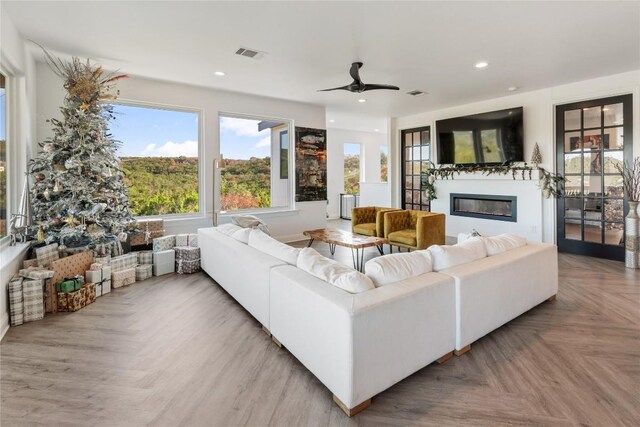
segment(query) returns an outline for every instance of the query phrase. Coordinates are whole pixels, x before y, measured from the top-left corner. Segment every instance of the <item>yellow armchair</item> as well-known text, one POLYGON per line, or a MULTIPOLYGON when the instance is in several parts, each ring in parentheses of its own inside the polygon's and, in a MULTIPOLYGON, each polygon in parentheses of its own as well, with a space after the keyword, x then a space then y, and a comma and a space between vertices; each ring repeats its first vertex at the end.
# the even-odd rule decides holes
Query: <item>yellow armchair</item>
POLYGON ((445 244, 445 215, 441 213, 434 213, 425 211, 407 210, 402 211, 388 212, 384 213, 384 237, 389 240, 389 244, 410 249, 425 249, 434 244, 445 244))
POLYGON ((371 206, 372 207, 356 207, 352 209, 351 219, 352 225, 352 232, 355 234, 361 234, 376 237, 384 237, 384 213, 397 210, 396 208, 391 208, 371 206))

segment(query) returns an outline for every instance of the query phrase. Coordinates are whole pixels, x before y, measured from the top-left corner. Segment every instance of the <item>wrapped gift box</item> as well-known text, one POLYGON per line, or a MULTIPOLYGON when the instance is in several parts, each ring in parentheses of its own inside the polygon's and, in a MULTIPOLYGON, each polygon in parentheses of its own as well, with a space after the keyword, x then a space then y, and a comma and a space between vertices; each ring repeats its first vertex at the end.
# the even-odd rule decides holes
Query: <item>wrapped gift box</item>
POLYGON ((143 281, 152 276, 152 265, 150 264, 143 264, 145 265, 140 265, 136 267, 136 281, 143 281))
POLYGON ((76 277, 66 279, 62 281, 56 283, 56 290, 59 294, 61 292, 68 293, 76 291, 80 289, 84 283, 84 276, 74 276, 76 277))
POLYGON ((136 252, 137 256, 137 262, 139 265, 143 265, 147 264, 151 265, 153 262, 153 252, 151 251, 138 251, 140 252, 136 252))
MULTIPOLYGON (((85 271, 89 269, 93 261, 93 251, 86 251, 51 262, 49 269, 55 271, 54 277, 50 280, 54 284, 67 278, 85 274, 85 271)), ((58 307, 57 300, 57 292, 53 292, 51 295, 51 306, 52 312, 56 312, 58 307)))
POLYGON ((59 259, 58 243, 54 243, 49 245, 41 247, 35 249, 38 265, 44 267, 48 267, 51 262, 59 259))
POLYGON ((19 270, 19 275, 25 278, 35 279, 39 280, 43 280, 51 278, 56 274, 53 270, 49 270, 43 267, 30 267, 28 268, 19 270))
POLYGON ((176 237, 176 242, 175 246, 180 247, 188 247, 186 246, 196 247, 198 246, 197 241, 197 234, 177 234, 176 237))
POLYGON ((96 256, 94 259, 94 263, 99 263, 105 265, 109 265, 111 260, 111 255, 106 255, 104 256, 96 256))
POLYGON ((167 250, 172 249, 176 246, 176 239, 175 235, 169 235, 171 236, 166 236, 158 238, 153 239, 153 252, 158 252, 167 250))
POLYGON ((38 265, 38 260, 36 259, 29 259, 23 261, 23 268, 26 269, 30 268, 31 267, 37 267, 38 265))
POLYGON ((153 239, 158 238, 164 236, 165 230, 151 231, 144 231, 142 228, 139 233, 133 234, 130 236, 130 240, 131 246, 139 246, 151 244, 153 239))
POLYGON ((83 297, 85 306, 90 304, 94 302, 96 300, 97 294, 96 289, 96 285, 93 283, 87 283, 82 287, 83 297))
POLYGON ((200 271, 200 259, 191 261, 186 261, 180 260, 176 261, 176 272, 179 274, 191 274, 200 271))
POLYGON ((137 256, 135 252, 127 254, 112 258, 110 265, 112 272, 117 272, 123 270, 127 270, 136 267, 137 263, 137 256))
POLYGON ((42 319, 44 315, 43 280, 28 279, 23 281, 22 285, 23 289, 24 319, 24 322, 34 321, 42 319))
POLYGON ((15 275, 10 281, 8 285, 9 299, 10 326, 15 326, 23 324, 24 320, 23 286, 23 278, 15 275))
POLYGON ((121 287, 129 285, 135 283, 136 277, 136 270, 135 265, 134 267, 117 271, 113 271, 111 277, 111 287, 115 289, 121 287))
POLYGON ((153 275, 158 276, 175 272, 175 251, 172 249, 163 251, 153 253, 153 275))
POLYGON ((51 279, 45 281, 44 292, 44 305, 45 313, 57 312, 57 292, 55 284, 51 279))
POLYGON ((76 291, 71 293, 63 293, 61 292, 57 294, 57 310, 63 312, 74 312, 84 307, 85 305, 85 292, 82 288, 76 291))

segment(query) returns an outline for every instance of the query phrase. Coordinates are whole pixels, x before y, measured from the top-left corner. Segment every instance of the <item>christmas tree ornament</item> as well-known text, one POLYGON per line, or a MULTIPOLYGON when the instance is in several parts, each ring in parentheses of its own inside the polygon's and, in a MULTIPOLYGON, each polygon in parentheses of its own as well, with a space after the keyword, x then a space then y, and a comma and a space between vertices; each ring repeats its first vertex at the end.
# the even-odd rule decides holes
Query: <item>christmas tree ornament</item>
POLYGON ((128 237, 127 233, 123 232, 120 232, 118 235, 119 241, 122 242, 126 242, 128 237))
POLYGON ((37 239, 40 243, 41 242, 45 240, 45 235, 42 225, 38 226, 37 235, 37 239))
POLYGON ((116 98, 110 93, 117 80, 126 76, 111 74, 88 62, 82 62, 77 57, 68 62, 55 57, 44 51, 45 61, 62 80, 66 95, 60 110, 62 119, 48 119, 53 135, 40 143, 41 152, 29 162, 29 171, 35 178, 32 188, 33 198, 33 228, 37 227, 39 238, 48 242, 62 244, 63 239, 69 253, 74 249, 87 247, 92 249, 100 245, 115 247, 119 245, 120 231, 136 224, 129 209, 128 194, 117 154, 118 144, 109 134, 109 121, 115 119, 113 108, 108 102, 116 98))

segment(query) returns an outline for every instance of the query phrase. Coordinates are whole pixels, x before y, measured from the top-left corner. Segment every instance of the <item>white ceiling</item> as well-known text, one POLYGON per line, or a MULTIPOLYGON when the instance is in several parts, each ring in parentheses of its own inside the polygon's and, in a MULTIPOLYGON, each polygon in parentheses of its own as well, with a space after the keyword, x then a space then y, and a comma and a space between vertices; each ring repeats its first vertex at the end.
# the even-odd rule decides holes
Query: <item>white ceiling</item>
POLYGON ((2 6, 24 36, 54 51, 97 59, 105 66, 133 74, 167 80, 325 105, 329 115, 365 115, 379 120, 386 116, 402 116, 509 94, 506 89, 514 85, 526 91, 640 68, 640 1, 572 2, 160 2, 23 2, 2 0, 2 6), (365 93, 366 104, 356 103, 362 95, 345 92, 319 92, 315 90, 351 83, 348 73, 351 61, 364 61, 361 76, 364 82, 398 85, 401 91, 374 91, 365 93), (249 59, 233 54, 241 46, 266 52, 262 60, 249 59), (425 90, 427 95, 414 98, 404 93, 414 89, 425 90), (489 61, 489 67, 478 71, 473 65, 480 60, 489 61), (226 77, 213 76, 216 70, 226 71, 226 77))

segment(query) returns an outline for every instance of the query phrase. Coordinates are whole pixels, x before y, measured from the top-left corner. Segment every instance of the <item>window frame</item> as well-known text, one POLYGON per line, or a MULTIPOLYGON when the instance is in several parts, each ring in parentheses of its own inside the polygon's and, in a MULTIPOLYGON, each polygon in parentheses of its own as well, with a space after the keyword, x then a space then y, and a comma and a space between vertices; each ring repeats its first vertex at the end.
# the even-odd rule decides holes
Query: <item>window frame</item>
MULTIPOLYGON (((295 174, 291 174, 295 169, 295 154, 295 142, 289 137, 288 168, 288 206, 283 206, 252 208, 240 209, 227 211, 221 209, 221 172, 219 175, 217 170, 213 171, 216 175, 213 192, 215 194, 213 208, 213 212, 220 218, 228 217, 239 214, 258 214, 267 213, 288 212, 296 210, 295 193, 295 174)), ((218 111, 217 124, 218 131, 216 136, 217 140, 217 159, 221 158, 224 154, 222 151, 220 133, 220 121, 222 117, 253 120, 258 121, 276 121, 285 123, 287 126, 287 131, 289 135, 294 135, 295 140, 295 124, 294 119, 277 117, 266 115, 259 115, 242 113, 225 111, 218 111)), ((272 180, 274 172, 272 168, 270 177, 272 180)), ((275 176, 280 176, 277 171, 275 176)), ((278 137, 278 144, 281 142, 278 137)))
POLYGON ((289 179, 289 155, 291 144, 291 138, 289 138, 290 133, 288 128, 287 130, 280 131, 278 136, 279 140, 279 155, 280 163, 279 167, 280 171, 280 179, 289 179), (286 176, 283 176, 283 170, 282 166, 283 152, 284 150, 282 146, 283 135, 287 135, 287 149, 286 147, 287 155, 287 161, 286 176))
POLYGON ((207 193, 205 190, 205 175, 204 171, 205 165, 205 153, 203 141, 204 129, 204 119, 205 117, 203 108, 189 107, 163 103, 143 101, 118 97, 118 98, 108 104, 116 106, 119 105, 131 107, 135 107, 166 110, 180 112, 196 113, 198 116, 198 122, 197 126, 198 132, 197 138, 198 144, 198 211, 199 212, 151 215, 137 215, 133 217, 138 220, 155 219, 171 220, 190 219, 199 219, 207 217, 206 210, 207 193))
MULTIPOLYGON (((19 168, 17 167, 18 163, 17 155, 19 150, 14 149, 9 142, 18 140, 16 132, 20 125, 14 121, 19 120, 18 112, 17 97, 14 97, 14 89, 17 89, 17 80, 11 71, 10 66, 3 61, 0 71, 5 78, 5 138, 6 142, 5 153, 5 162, 7 166, 5 174, 6 180, 6 234, 0 238, 0 248, 4 248, 10 245, 11 239, 11 228, 10 226, 12 214, 14 207, 14 199, 21 189, 18 186, 19 168), (16 170, 9 166, 16 165, 16 170)), ((15 200, 15 206, 18 206, 19 201, 15 200)))

